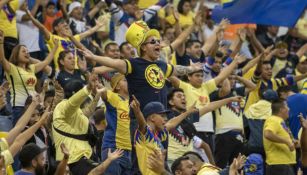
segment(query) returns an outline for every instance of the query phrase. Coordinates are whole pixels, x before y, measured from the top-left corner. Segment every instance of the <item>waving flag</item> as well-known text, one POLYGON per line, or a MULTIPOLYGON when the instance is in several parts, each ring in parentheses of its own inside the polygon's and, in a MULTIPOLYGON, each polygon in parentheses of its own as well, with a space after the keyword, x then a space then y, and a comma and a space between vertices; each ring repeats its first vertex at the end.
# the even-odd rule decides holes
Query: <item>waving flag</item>
POLYGON ((213 9, 212 14, 212 18, 215 22, 219 22, 223 18, 228 18, 232 24, 250 23, 259 24, 281 26, 293 27, 296 23, 302 13, 307 6, 307 0, 225 0, 224 4, 221 6, 217 6, 213 9))

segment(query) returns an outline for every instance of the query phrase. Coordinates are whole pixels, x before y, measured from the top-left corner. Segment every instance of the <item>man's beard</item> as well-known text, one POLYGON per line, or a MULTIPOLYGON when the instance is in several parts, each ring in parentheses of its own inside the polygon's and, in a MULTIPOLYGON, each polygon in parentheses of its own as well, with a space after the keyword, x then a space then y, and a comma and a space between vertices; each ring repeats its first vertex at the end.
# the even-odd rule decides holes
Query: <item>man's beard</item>
POLYGON ((35 175, 45 175, 45 167, 43 166, 38 165, 35 169, 35 175))

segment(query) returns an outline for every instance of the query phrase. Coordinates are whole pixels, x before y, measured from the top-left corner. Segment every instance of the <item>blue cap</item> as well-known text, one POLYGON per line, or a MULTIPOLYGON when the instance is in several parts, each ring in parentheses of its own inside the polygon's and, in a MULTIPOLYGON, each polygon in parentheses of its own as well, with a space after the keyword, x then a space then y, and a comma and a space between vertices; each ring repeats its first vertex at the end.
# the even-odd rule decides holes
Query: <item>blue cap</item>
POLYGON ((143 114, 145 118, 146 118, 151 115, 154 114, 162 114, 169 113, 170 111, 165 109, 164 105, 162 103, 158 102, 151 102, 147 104, 146 104, 144 108, 143 109, 143 114))
POLYGON ((264 171, 263 159, 261 155, 259 154, 255 154, 255 153, 248 156, 246 161, 244 165, 244 171, 245 175, 263 175, 264 171))
POLYGON ((271 101, 277 100, 279 98, 277 92, 271 89, 269 89, 265 90, 262 94, 262 97, 264 100, 271 101))

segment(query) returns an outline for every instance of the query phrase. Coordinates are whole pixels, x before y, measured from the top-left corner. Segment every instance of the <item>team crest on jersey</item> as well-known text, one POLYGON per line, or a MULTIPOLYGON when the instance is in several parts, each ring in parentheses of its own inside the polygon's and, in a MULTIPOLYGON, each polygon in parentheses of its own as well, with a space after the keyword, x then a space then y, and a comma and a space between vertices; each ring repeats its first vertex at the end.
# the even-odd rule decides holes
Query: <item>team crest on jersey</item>
POLYGON ((162 70, 155 64, 152 64, 147 67, 145 71, 145 77, 148 83, 153 87, 158 89, 162 89, 163 88, 165 83, 164 74, 162 70))

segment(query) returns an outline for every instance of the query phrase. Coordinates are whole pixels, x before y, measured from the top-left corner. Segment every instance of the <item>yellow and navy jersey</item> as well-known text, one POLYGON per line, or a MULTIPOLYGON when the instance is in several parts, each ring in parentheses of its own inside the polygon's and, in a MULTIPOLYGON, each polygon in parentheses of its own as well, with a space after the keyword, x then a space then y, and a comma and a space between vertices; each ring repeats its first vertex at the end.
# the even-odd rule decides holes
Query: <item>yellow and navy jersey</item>
POLYGON ((295 85, 294 77, 292 76, 288 76, 284 78, 273 78, 267 81, 262 80, 259 73, 255 72, 251 79, 253 83, 257 84, 256 85, 256 89, 252 91, 248 94, 244 110, 244 112, 247 111, 250 106, 260 100, 260 98, 259 94, 267 89, 271 89, 275 91, 280 87, 285 86, 290 86, 295 85))
POLYGON ((307 94, 307 80, 305 80, 304 84, 303 82, 303 87, 301 93, 303 94, 307 94))
POLYGON ((131 144, 130 127, 129 106, 129 100, 124 98, 118 94, 108 90, 107 93, 107 99, 105 100, 106 110, 106 116, 107 126, 104 133, 103 142, 102 148, 115 148, 127 150, 131 150, 131 144))
POLYGON ((163 142, 166 142, 168 139, 168 131, 165 129, 161 131, 157 132, 153 132, 151 128, 148 125, 145 130, 146 130, 145 134, 143 134, 138 130, 136 131, 135 136, 135 143, 134 143, 138 159, 138 163, 140 170, 142 174, 151 175, 159 175, 148 168, 147 158, 156 150, 162 151, 163 150, 168 148, 163 145, 163 142))
POLYGON ((161 102, 165 106, 167 106, 167 88, 165 85, 165 79, 172 75, 173 69, 174 69, 172 65, 159 60, 154 62, 148 61, 142 58, 137 58, 133 59, 125 60, 127 65, 127 69, 126 78, 128 82, 128 86, 129 94, 131 95, 133 94, 140 102, 141 111, 145 105, 150 102, 155 101, 161 102))
POLYGON ((18 0, 13 0, 3 5, 2 9, 0 9, 0 31, 1 29, 4 33, 5 37, 9 37, 18 38, 17 34, 16 17, 16 13, 15 13, 23 2, 24 1, 18 0))

